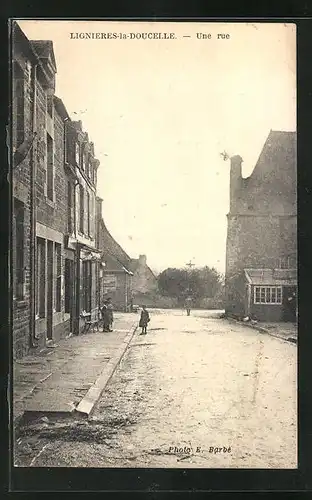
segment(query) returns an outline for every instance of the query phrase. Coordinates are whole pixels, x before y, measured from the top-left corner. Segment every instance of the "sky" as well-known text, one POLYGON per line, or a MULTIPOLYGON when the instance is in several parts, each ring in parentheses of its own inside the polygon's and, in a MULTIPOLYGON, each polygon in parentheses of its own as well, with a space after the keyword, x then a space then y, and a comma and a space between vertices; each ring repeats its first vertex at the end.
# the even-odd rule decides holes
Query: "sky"
POLYGON ((251 174, 270 129, 296 131, 296 28, 294 24, 256 23, 174 23, 86 21, 64 21, 23 20, 18 23, 29 39, 52 40, 57 65, 56 95, 62 99, 72 120, 82 120, 83 128, 94 143, 96 156, 101 162, 98 173, 98 194, 103 200, 103 217, 111 234, 132 258, 146 253, 148 265, 157 273, 168 267, 184 267, 191 259, 197 267, 207 265, 224 273, 227 215, 229 208, 229 161, 223 161, 220 153, 225 150, 229 155, 239 154, 243 159, 243 177, 251 174), (125 33, 128 39, 79 39, 69 33, 114 33, 125 33), (174 39, 129 39, 129 33, 174 33, 174 39), (228 38, 216 38, 220 33, 229 34, 228 38), (201 34, 210 34, 211 38, 200 38, 201 34))

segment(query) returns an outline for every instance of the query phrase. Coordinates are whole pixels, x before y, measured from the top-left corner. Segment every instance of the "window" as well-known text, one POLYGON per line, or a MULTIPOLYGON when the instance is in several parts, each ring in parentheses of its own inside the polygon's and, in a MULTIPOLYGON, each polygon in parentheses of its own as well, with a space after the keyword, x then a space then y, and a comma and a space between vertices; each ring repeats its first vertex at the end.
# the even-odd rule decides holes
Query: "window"
POLYGON ((80 221, 79 225, 79 229, 82 234, 84 231, 84 190, 82 186, 80 184, 79 188, 80 198, 80 216, 79 221, 80 221))
POLYGON ((90 234, 91 238, 94 238, 95 234, 95 225, 94 202, 94 194, 92 191, 90 201, 90 234))
POLYGON ((254 303, 257 304, 281 304, 282 302, 282 287, 271 287, 258 286, 254 287, 254 303))
POLYGON ((82 167, 87 176, 89 176, 89 168, 88 157, 88 153, 86 150, 82 155, 82 167))
POLYGON ((51 136, 47 133, 47 198, 52 201, 54 201, 54 162, 53 158, 54 154, 53 140, 51 136))
POLYGON ((68 232, 70 235, 73 231, 73 191, 72 182, 70 181, 68 181, 68 208, 67 206, 68 214, 68 232))
POLYGON ((14 198, 13 235, 13 293, 15 298, 21 300, 24 296, 24 204, 18 200, 19 199, 14 198))
POLYGON ((47 101, 47 111, 50 117, 53 118, 53 98, 52 96, 48 96, 47 101))
POLYGON ((87 232, 88 236, 91 236, 90 212, 90 205, 91 201, 90 198, 90 194, 91 193, 87 192, 87 232))
POLYGON ((16 63, 14 63, 13 70, 13 104, 12 108, 13 112, 12 120, 13 130, 13 147, 18 148, 24 141, 25 136, 24 121, 24 104, 25 100, 24 79, 24 73, 21 67, 16 63))
POLYGON ((77 166, 81 165, 80 164, 80 147, 79 142, 76 142, 75 147, 75 157, 77 166))
POLYGON ((45 318, 45 298, 46 286, 45 263, 45 240, 37 237, 37 243, 36 266, 36 318, 45 318))
POLYGON ((61 244, 57 243, 55 243, 55 254, 56 270, 55 297, 55 308, 56 312, 60 312, 61 310, 61 290, 62 280, 61 259, 61 244))

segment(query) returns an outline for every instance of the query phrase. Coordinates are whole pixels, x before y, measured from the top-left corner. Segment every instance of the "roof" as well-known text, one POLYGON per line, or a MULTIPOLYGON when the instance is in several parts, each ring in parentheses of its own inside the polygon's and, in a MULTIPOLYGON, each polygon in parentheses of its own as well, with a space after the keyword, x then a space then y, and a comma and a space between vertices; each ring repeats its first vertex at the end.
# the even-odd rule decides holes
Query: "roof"
POLYGON ((297 133, 292 131, 275 131, 271 130, 266 140, 253 171, 250 176, 244 180, 249 183, 255 178, 261 177, 261 179, 270 182, 275 180, 293 183, 296 184, 296 162, 297 158, 296 149, 296 145, 297 133), (269 165, 271 168, 267 169, 269 165))
MULTIPOLYGON (((131 269, 133 273, 135 273, 139 266, 140 259, 131 259, 130 266, 131 269)), ((156 278, 153 272, 150 268, 150 267, 146 265, 147 269, 148 269, 152 276, 156 278)))
POLYGON ((289 286, 295 286, 297 283, 297 271, 294 269, 244 269, 245 276, 249 284, 255 285, 272 286, 282 286, 280 285, 289 286))
POLYGON ((38 56, 39 58, 43 59, 47 59, 51 58, 51 62, 54 69, 56 72, 56 62, 53 47, 53 42, 50 40, 30 40, 31 45, 38 56))
POLYGON ((62 100, 55 95, 54 94, 53 98, 56 110, 63 119, 68 118, 68 119, 70 118, 66 108, 62 100))
POLYGON ((106 267, 105 265, 104 272, 124 272, 124 273, 132 275, 133 273, 120 262, 116 257, 111 254, 107 252, 106 251, 106 255, 104 256, 106 267))
POLYGON ((128 255, 112 236, 108 230, 102 217, 100 221, 102 231, 101 232, 101 250, 108 252, 112 256, 123 266, 128 270, 130 269, 132 272, 131 265, 131 259, 128 255))

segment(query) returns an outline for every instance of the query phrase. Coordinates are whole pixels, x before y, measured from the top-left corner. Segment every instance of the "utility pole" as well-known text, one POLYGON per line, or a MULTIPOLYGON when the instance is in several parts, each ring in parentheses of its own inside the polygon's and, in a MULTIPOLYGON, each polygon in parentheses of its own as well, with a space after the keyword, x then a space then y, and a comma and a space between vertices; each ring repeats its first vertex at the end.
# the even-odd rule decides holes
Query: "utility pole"
POLYGON ((189 263, 186 263, 186 266, 190 269, 194 266, 196 265, 190 261, 189 263))
POLYGON ((188 267, 187 273, 188 287, 188 291, 190 294, 190 284, 189 273, 191 270, 195 265, 191 260, 187 263, 186 262, 187 269, 188 267))

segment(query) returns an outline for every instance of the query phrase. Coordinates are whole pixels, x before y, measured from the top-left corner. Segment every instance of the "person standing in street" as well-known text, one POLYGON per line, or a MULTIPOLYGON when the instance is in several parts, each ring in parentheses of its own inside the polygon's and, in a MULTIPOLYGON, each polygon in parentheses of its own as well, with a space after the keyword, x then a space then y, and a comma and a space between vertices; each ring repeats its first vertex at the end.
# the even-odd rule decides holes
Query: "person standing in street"
POLYGON ((191 297, 187 297, 185 301, 185 305, 187 312, 187 316, 190 316, 191 307, 192 305, 192 301, 191 297))
POLYGON ((143 305, 142 308, 140 320, 139 325, 142 329, 141 335, 147 333, 147 326, 150 320, 149 314, 147 310, 145 305, 143 305))

